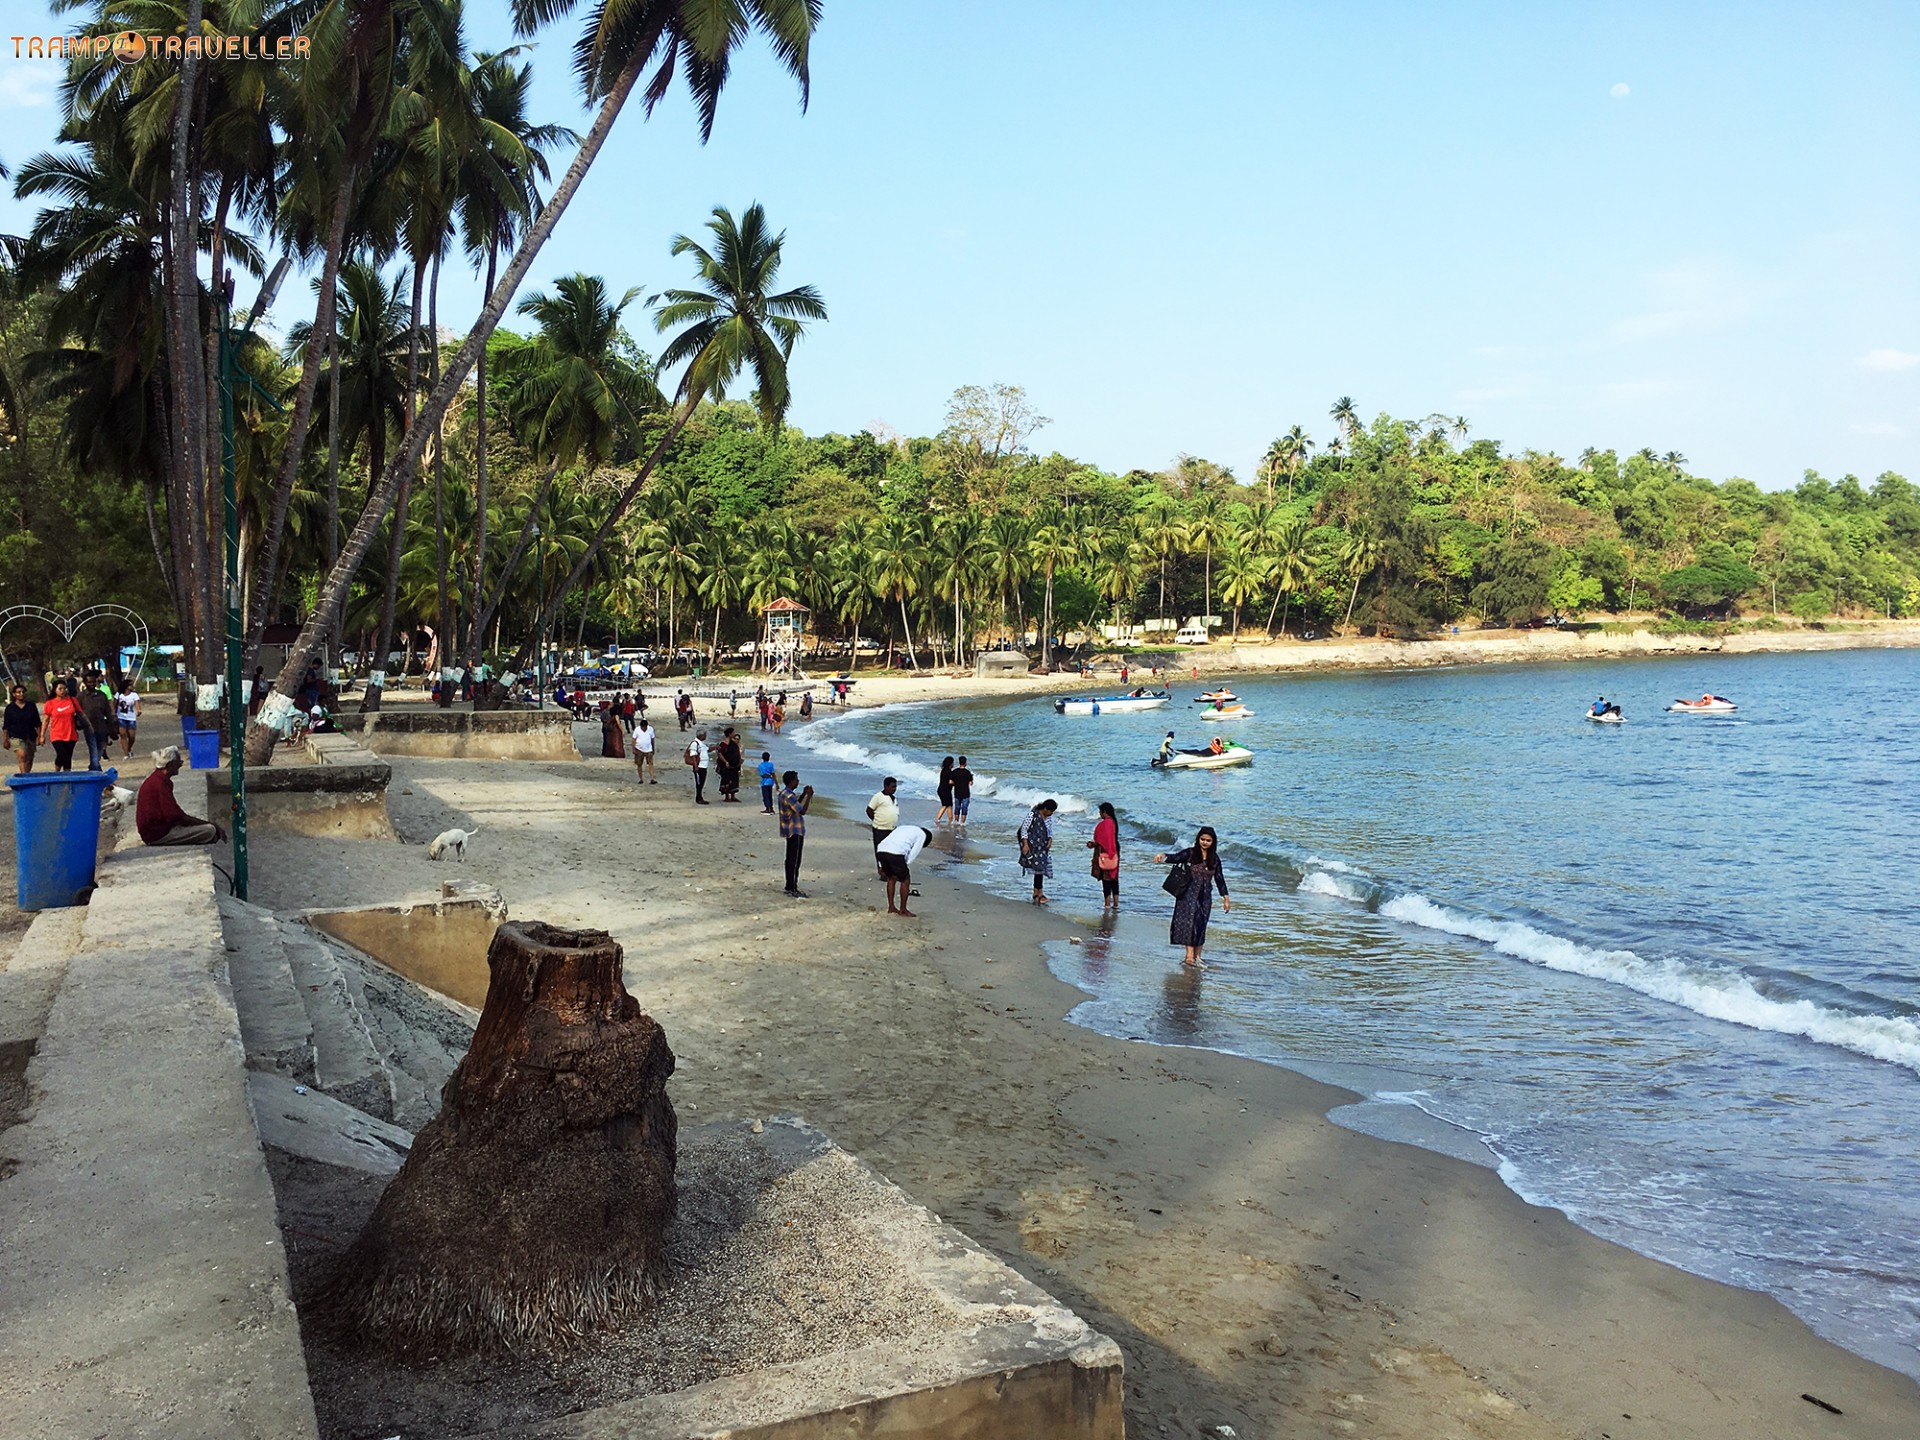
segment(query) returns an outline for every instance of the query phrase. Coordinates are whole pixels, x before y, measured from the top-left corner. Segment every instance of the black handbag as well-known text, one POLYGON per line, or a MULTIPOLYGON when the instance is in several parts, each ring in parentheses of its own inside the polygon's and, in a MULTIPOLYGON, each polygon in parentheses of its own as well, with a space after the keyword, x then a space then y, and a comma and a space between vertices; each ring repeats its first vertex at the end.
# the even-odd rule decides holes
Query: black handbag
POLYGON ((1184 894, 1190 882, 1191 868, 1188 864, 1175 864, 1170 869, 1161 887, 1165 892, 1177 898, 1184 894))

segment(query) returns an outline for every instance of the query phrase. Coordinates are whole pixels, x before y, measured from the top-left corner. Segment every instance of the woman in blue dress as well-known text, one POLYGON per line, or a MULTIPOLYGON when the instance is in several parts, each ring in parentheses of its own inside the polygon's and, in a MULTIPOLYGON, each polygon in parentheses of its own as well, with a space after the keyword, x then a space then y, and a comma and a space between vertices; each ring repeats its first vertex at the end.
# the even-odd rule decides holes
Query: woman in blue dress
POLYGON ((1176 876, 1184 870, 1186 881, 1176 894, 1170 930, 1170 943, 1185 947, 1184 964, 1200 964, 1211 912, 1213 891, 1218 888, 1223 911, 1230 913, 1230 900, 1219 856, 1217 836, 1212 826, 1202 826, 1192 846, 1169 854, 1155 854, 1153 862, 1176 866, 1176 876))
POLYGON ((1035 806, 1018 830, 1022 869, 1032 875, 1034 904, 1050 903, 1044 892, 1044 881, 1053 875, 1051 856, 1052 834, 1052 817, 1057 809, 1057 801, 1048 798, 1035 806))

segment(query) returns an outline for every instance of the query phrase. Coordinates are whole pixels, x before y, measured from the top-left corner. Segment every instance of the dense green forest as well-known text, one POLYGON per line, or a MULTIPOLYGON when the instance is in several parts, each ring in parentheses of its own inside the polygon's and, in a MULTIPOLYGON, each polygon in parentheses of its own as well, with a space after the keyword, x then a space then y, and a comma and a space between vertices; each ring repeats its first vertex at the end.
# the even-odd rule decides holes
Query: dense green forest
MULTIPOLYGON (((578 16, 576 78, 595 119, 581 136, 530 115, 532 60, 468 48, 461 0, 362 0, 316 8, 293 0, 83 1, 71 65, 58 147, 14 163, 15 193, 37 209, 29 232, 0 246, 0 600, 70 608, 107 599, 140 608, 206 685, 223 667, 224 605, 238 597, 248 670, 270 624, 300 627, 277 684, 282 701, 323 644, 377 656, 402 647, 523 669, 538 641, 726 645, 755 636, 761 606, 785 594, 813 607, 815 632, 876 638, 920 664, 1017 636, 1215 614, 1236 634, 1394 633, 1631 611, 1660 625, 1920 614, 1920 497, 1902 477, 1806 479, 1791 493, 1693 476, 1677 452, 1588 450, 1574 461, 1475 435, 1465 417, 1364 418, 1351 399, 1274 414, 1277 438, 1250 474, 1192 456, 1118 475, 1044 447, 1047 420, 1017 385, 962 385, 936 434, 803 434, 786 416, 808 373, 803 336, 828 318, 828 298, 782 274, 784 234, 756 203, 663 221, 655 258, 682 282, 650 298, 620 288, 626 276, 541 275, 534 263, 631 96, 687 86, 704 139, 739 48, 763 38, 805 102, 815 3, 743 0, 647 9, 648 25, 620 29, 603 8, 578 16), (201 29, 307 36, 312 57, 298 65, 197 58, 180 37, 201 29), (223 553, 222 341, 230 341, 238 550, 223 553), (440 322, 442 271, 463 264, 485 278, 488 301, 463 332, 440 322), (285 265, 305 276, 280 296, 301 319, 272 334, 252 325, 285 265), (141 59, 103 61, 111 35, 148 30, 141 59)), ((569 8, 521 4, 513 12, 524 35, 552 33, 569 8)))

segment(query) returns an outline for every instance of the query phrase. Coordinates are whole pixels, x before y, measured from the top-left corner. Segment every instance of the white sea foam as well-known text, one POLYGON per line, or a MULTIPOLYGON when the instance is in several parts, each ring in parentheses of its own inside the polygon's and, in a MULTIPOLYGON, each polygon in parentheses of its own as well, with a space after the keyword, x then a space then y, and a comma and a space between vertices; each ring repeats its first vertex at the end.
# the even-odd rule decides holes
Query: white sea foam
POLYGON ((1305 867, 1336 873, 1359 876, 1364 876, 1366 872, 1343 861, 1326 859, 1315 855, 1309 855, 1304 862, 1305 867))
MULTIPOLYGON (((875 750, 855 742, 831 738, 816 731, 811 734, 803 730, 797 738, 804 747, 828 758, 840 760, 881 775, 894 775, 914 794, 931 797, 938 787, 938 767, 891 750, 875 750)), ((974 793, 976 799, 987 798, 1030 807, 1049 797, 1055 799, 1062 813, 1081 813, 1091 808, 1086 800, 1068 793, 1002 785, 995 776, 976 775, 974 793)))
POLYGON ((1322 870, 1309 870, 1299 881, 1297 888, 1300 892, 1355 902, 1364 902, 1367 898, 1366 887, 1354 879, 1322 870))
POLYGON ((1499 952, 1550 969, 1579 974, 1617 984, 1708 1017, 1757 1029, 1798 1036, 1920 1071, 1920 1023, 1909 1017, 1854 1014, 1803 1000, 1780 1000, 1761 994, 1743 973, 1723 967, 1643 957, 1630 950, 1601 950, 1538 930, 1524 923, 1461 914, 1415 893, 1390 899, 1380 906, 1380 914, 1407 924, 1480 940, 1499 952))

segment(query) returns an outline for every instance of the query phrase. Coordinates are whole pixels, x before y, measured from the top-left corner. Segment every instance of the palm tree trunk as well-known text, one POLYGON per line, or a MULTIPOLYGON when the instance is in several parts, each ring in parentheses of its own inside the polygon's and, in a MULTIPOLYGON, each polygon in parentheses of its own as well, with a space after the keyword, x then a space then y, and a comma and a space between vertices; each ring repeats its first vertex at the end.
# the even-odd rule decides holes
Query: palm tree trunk
POLYGON ((906 607, 904 589, 898 594, 898 600, 909 658, 916 670, 919 668, 914 648, 910 623, 906 607))
MULTIPOLYGON (((438 425, 491 335, 597 156, 639 76, 641 59, 637 57, 616 79, 563 178, 530 228, 461 346, 427 400, 422 414, 428 426, 438 425)), ((315 611, 292 647, 274 687, 273 710, 289 709, 304 669, 313 656, 328 619, 344 602, 353 572, 372 543, 405 473, 418 462, 423 438, 418 427, 391 462, 350 535, 343 554, 321 584, 315 611)), ((248 730, 247 759, 255 764, 269 762, 278 733, 269 725, 253 724, 248 730)), ((276 492, 277 515, 268 532, 271 538, 284 520, 285 504, 276 492)), ((331 304, 331 281, 322 274, 326 301, 331 304)), ((330 251, 329 264, 337 263, 337 256, 330 251)))
MULTIPOLYGON (((449 549, 445 521, 444 420, 435 424, 433 439, 433 481, 436 566, 436 641, 438 665, 443 669, 454 668, 459 647, 454 631, 449 582, 449 549)), ((430 379, 437 381, 439 365, 437 299, 441 265, 440 253, 435 250, 428 304, 428 330, 430 379)), ((442 690, 442 708, 451 707, 451 686, 442 690)))
MULTIPOLYGON (((339 332, 337 306, 334 308, 327 343, 329 386, 328 449, 327 458, 327 497, 328 509, 325 560, 329 572, 337 561, 340 545, 339 464, 340 447, 339 368, 339 332)), ((343 632, 340 615, 336 614, 328 634, 328 639, 336 665, 342 648, 343 632)))
MULTIPOLYGON (((270 575, 277 566, 288 513, 311 422, 313 402, 322 351, 312 340, 336 324, 336 286, 358 167, 350 162, 345 165, 333 201, 322 264, 315 318, 296 390, 281 465, 272 489, 260 560, 261 572, 270 575)), ((245 665, 252 666, 268 616, 263 605, 250 617, 245 665)), ((300 670, 294 672, 282 693, 290 698, 319 642, 319 634, 300 657, 300 670)), ((354 555, 341 587, 342 598, 361 557, 354 555)))
MULTIPOLYGON (((477 666, 486 624, 482 611, 485 589, 488 483, 487 361, 484 344, 475 362, 476 386, 476 458, 475 462, 476 530, 472 601, 473 625, 469 661, 477 666)), ((498 247, 491 234, 488 242, 487 293, 493 294, 498 247)), ((524 545, 524 538, 505 570, 509 575, 524 545)), ((551 483, 551 473, 542 488, 551 483)), ((538 513, 537 502, 532 513, 538 513)))
MULTIPOLYGON (((386 597, 380 604, 380 638, 373 648, 384 669, 388 649, 394 640, 394 612, 399 604, 399 560, 407 549, 407 504, 413 492, 413 470, 406 468, 399 479, 399 498, 394 506, 394 531, 386 552, 386 597)), ((415 425, 414 405, 420 395, 420 298, 426 289, 426 275, 417 260, 413 265, 413 295, 407 309, 407 409, 400 436, 412 436, 415 425)), ((380 709, 380 686, 367 684, 367 693, 361 697, 361 710, 380 709)), ((375 398, 371 422, 372 432, 384 436, 385 421, 375 398)), ((367 478, 367 493, 371 495, 381 475, 377 460, 367 478)), ((405 662, 401 662, 401 677, 406 675, 405 662)))
POLYGON ((1354 577, 1352 591, 1350 595, 1350 601, 1343 628, 1350 628, 1352 615, 1357 596, 1357 591, 1361 577, 1357 572, 1354 577))
POLYGON ((1274 615, 1280 604, 1285 591, 1277 586, 1274 602, 1270 607, 1268 620, 1266 624, 1266 631, 1269 639, 1272 639, 1274 615))
MULTIPOLYGON (((203 388, 199 378, 199 350, 191 339, 200 333, 197 255, 198 186, 192 159, 191 134, 200 75, 196 56, 184 57, 178 80, 172 144, 169 243, 171 317, 169 340, 174 402, 180 408, 174 436, 181 497, 186 499, 181 520, 188 546, 186 553, 193 578, 186 595, 196 637, 186 644, 198 679, 210 681, 213 675, 211 617, 206 612, 202 489, 205 474, 203 388)), ((198 35, 204 19, 203 0, 187 0, 185 32, 198 35)))
MULTIPOLYGON (((403 549, 406 513, 404 498, 392 513, 393 534, 389 549, 389 561, 372 668, 384 672, 391 649, 397 599, 400 557, 403 549)), ((379 414, 377 402, 369 426, 369 488, 371 492, 380 473, 385 447, 385 417, 379 414)), ((381 710, 382 701, 381 688, 369 682, 362 696, 361 709, 363 713, 381 710)))

